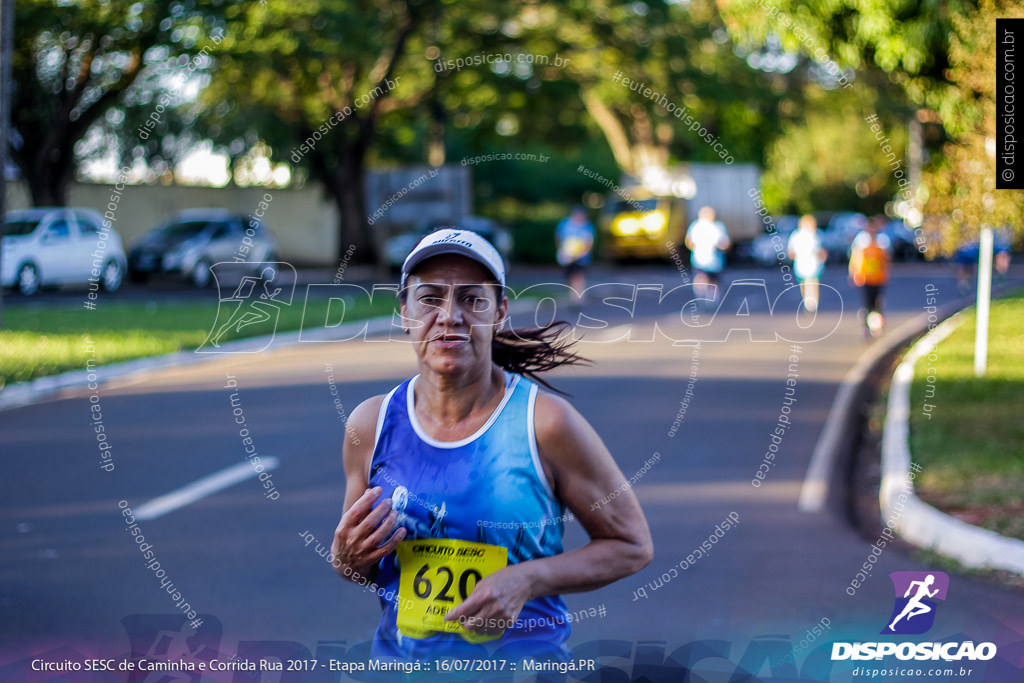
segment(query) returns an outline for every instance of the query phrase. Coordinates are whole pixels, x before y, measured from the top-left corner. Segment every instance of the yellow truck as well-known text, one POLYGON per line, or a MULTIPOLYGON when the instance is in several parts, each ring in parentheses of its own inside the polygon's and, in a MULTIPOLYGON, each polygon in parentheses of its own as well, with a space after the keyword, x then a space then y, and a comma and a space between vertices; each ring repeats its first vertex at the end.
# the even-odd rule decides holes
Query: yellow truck
POLYGON ((617 261, 636 259, 669 257, 671 245, 681 244, 687 224, 685 200, 675 197, 660 197, 651 195, 640 188, 630 190, 630 200, 614 195, 608 197, 600 220, 601 238, 604 256, 617 261))
POLYGON ((600 242, 603 256, 614 260, 671 258, 672 249, 682 245, 687 227, 702 206, 711 206, 725 226, 734 245, 751 241, 762 233, 762 223, 750 198, 750 193, 760 190, 760 171, 754 164, 713 164, 693 163, 685 166, 661 170, 653 180, 645 177, 646 182, 625 177, 619 191, 608 195, 599 220, 600 242))

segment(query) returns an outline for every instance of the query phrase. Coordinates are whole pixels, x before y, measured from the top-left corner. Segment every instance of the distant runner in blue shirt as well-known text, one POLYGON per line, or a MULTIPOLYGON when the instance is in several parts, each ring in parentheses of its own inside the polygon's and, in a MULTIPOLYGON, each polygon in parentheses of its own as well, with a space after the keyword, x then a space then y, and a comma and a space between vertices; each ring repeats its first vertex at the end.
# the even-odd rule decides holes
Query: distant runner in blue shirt
POLYGON ((572 290, 575 302, 580 303, 586 286, 585 269, 591 263, 595 236, 595 229, 587 218, 585 208, 577 205, 569 216, 562 220, 556 228, 557 262, 565 268, 567 283, 572 290))

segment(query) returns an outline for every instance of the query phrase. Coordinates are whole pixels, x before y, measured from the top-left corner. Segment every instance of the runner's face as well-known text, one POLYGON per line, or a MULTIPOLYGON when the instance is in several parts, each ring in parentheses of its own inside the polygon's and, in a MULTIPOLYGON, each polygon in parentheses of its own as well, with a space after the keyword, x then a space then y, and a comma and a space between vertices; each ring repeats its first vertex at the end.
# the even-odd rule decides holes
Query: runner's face
POLYGON ((420 364, 440 372, 461 372, 482 364, 488 366, 491 362, 491 341, 507 312, 507 297, 497 301, 497 289, 492 276, 481 264, 463 256, 447 254, 427 259, 407 279, 407 292, 401 308, 405 326, 410 332, 420 364))

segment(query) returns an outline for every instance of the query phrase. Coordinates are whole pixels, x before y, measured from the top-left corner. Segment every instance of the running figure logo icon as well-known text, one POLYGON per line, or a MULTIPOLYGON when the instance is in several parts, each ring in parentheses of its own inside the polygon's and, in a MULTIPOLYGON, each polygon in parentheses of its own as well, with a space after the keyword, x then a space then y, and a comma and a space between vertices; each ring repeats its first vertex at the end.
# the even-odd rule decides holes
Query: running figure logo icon
POLYGON ((949 582, 948 576, 944 572, 932 571, 923 572, 917 571, 902 571, 889 574, 894 586, 895 596, 894 607, 887 626, 879 633, 886 634, 923 634, 931 628, 934 622, 937 600, 945 600, 949 582))
POLYGON ((294 269, 290 264, 278 262, 267 262, 255 265, 262 266, 257 275, 247 275, 241 278, 230 296, 223 296, 222 283, 230 280, 220 268, 235 265, 228 263, 218 263, 211 267, 220 294, 217 317, 206 340, 195 353, 255 353, 268 347, 272 342, 281 308, 291 304, 294 292, 296 275, 294 269), (268 323, 272 326, 270 337, 261 348, 227 351, 221 349, 221 344, 233 335, 244 334, 243 330, 253 325, 268 323))

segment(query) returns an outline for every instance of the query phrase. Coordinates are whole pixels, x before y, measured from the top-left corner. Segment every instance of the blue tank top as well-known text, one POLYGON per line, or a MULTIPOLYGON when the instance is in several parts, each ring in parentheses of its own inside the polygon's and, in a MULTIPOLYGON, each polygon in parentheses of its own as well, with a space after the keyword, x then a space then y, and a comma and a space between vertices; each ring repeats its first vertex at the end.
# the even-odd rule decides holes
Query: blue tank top
MULTIPOLYGON (((538 387, 517 374, 507 373, 504 397, 486 423, 474 434, 459 441, 441 442, 430 437, 419 424, 414 411, 414 376, 391 391, 383 401, 378 418, 374 450, 370 465, 369 484, 383 489, 379 502, 391 497, 398 514, 398 524, 407 528, 406 540, 429 539, 456 539, 506 548, 509 565, 562 553, 563 507, 552 492, 540 464, 534 428, 534 409, 538 387)), ((543 596, 526 603, 513 627, 506 630, 500 639, 485 644, 487 650, 529 654, 531 650, 549 654, 561 653, 570 631, 565 603, 560 596, 543 596)), ((374 654, 403 657, 480 655, 481 644, 471 644, 457 634, 440 632, 423 639, 401 634, 396 624, 397 602, 382 601, 383 613, 375 635, 374 654)), ((398 595, 400 571, 394 552, 379 562, 376 584, 398 595)))

